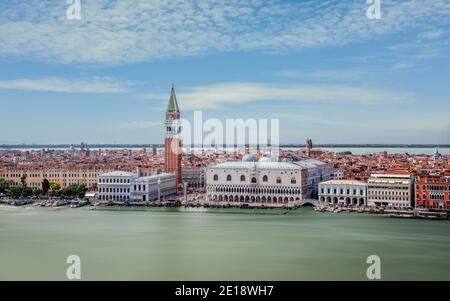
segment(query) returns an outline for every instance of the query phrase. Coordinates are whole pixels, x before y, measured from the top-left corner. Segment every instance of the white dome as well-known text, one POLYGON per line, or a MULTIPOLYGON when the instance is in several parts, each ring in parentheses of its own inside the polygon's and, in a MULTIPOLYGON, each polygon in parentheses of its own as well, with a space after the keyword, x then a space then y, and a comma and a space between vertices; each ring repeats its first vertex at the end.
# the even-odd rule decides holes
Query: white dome
POLYGON ((260 162, 272 162, 272 159, 268 157, 262 157, 257 161, 260 162))
POLYGON ((257 159, 256 155, 252 154, 247 154, 243 156, 242 161, 243 162, 256 162, 257 160, 257 159))

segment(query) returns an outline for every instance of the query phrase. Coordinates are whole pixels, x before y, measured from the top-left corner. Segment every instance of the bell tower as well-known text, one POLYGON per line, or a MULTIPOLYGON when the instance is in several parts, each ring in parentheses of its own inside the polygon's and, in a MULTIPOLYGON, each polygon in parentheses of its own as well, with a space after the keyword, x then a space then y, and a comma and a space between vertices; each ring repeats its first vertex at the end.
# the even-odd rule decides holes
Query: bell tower
POLYGON ((181 131, 180 113, 177 101, 174 85, 172 85, 172 89, 167 108, 165 118, 165 172, 170 173, 176 173, 176 178, 177 192, 180 182, 181 184, 181 177, 182 143, 180 135, 181 131))

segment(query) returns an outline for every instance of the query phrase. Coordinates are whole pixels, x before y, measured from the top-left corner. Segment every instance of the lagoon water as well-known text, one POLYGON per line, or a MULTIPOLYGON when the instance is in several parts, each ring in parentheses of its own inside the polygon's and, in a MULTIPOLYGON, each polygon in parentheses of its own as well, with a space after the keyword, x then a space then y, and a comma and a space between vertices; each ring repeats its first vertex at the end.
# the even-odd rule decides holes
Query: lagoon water
POLYGON ((259 210, 268 214, 252 214, 248 211, 190 212, 168 209, 161 211, 111 211, 64 208, 60 209, 0 207, 0 280, 66 280, 66 258, 70 255, 78 255, 81 259, 81 275, 83 280, 366 280, 366 258, 372 254, 380 256, 382 270, 381 275, 383 280, 450 280, 450 222, 412 219, 398 219, 380 216, 351 213, 319 213, 309 209, 301 209, 282 215, 279 211, 259 210))

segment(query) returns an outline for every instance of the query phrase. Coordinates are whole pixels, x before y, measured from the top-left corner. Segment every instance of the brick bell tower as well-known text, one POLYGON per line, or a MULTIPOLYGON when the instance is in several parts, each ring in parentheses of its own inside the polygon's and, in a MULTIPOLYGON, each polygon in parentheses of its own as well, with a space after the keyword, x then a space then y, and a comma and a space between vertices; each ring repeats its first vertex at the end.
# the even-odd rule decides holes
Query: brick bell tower
POLYGON ((177 192, 180 182, 181 184, 181 171, 182 149, 181 150, 182 143, 180 135, 181 131, 180 113, 175 92, 174 84, 172 87, 171 94, 170 96, 165 118, 165 172, 170 173, 176 173, 176 178, 177 192))

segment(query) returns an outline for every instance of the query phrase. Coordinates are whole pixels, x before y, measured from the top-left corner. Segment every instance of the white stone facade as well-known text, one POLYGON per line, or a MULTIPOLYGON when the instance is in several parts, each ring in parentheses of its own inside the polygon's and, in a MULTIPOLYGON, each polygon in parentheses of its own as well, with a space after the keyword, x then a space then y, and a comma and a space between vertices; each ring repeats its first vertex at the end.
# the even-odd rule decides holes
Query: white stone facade
POLYGON ((142 177, 138 177, 136 173, 117 171, 113 171, 102 175, 99 177, 98 186, 98 199, 102 201, 148 201, 157 200, 159 196, 161 200, 166 200, 166 198, 176 193, 176 179, 175 174, 170 174, 164 173, 151 176, 142 177), (160 181, 159 186, 159 192, 158 189, 158 181, 160 181))
POLYGON ((128 172, 118 171, 113 171, 100 175, 98 182, 98 199, 105 201, 130 201, 130 193, 131 183, 137 178, 136 174, 128 172))
POLYGON ((299 166, 291 163, 283 162, 226 162, 208 167, 206 172, 207 200, 214 202, 241 203, 249 204, 258 203, 267 206, 290 205, 299 204, 306 192, 306 170, 299 166))
POLYGON ((159 200, 163 201, 176 193, 176 178, 175 174, 168 173, 161 174, 145 177, 136 178, 131 184, 131 201, 148 201, 159 200), (158 189, 158 181, 160 181, 159 186, 159 192, 158 189))
POLYGON ((401 208, 412 207, 413 189, 413 177, 409 174, 372 174, 368 181, 368 205, 386 206, 390 207, 401 208))
POLYGON ((362 206, 367 205, 367 184, 364 182, 352 180, 329 180, 331 181, 326 181, 319 184, 319 201, 323 203, 330 204, 357 205, 362 206))
POLYGON ((303 196, 304 198, 317 199, 318 195, 318 183, 332 179, 333 169, 331 165, 317 160, 311 159, 307 159, 300 161, 294 161, 293 164, 297 165, 307 170, 307 179, 306 183, 307 187, 306 194, 303 196))

